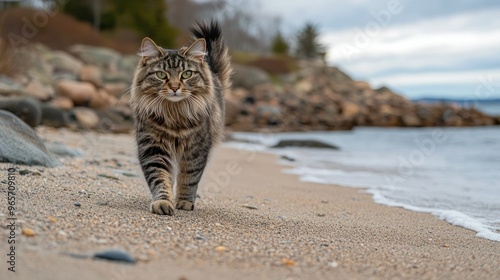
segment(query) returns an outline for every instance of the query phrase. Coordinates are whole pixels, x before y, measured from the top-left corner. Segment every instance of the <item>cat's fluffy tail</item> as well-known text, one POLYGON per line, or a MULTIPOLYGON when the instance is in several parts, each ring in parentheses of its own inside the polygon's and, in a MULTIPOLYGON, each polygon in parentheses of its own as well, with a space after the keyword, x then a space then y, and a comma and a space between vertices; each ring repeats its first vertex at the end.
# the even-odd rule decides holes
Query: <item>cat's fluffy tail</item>
POLYGON ((231 85, 230 78, 232 71, 228 50, 223 40, 220 25, 215 21, 208 23, 197 23, 190 29, 195 38, 204 38, 206 42, 208 56, 207 61, 211 69, 219 78, 223 88, 228 89, 231 85))

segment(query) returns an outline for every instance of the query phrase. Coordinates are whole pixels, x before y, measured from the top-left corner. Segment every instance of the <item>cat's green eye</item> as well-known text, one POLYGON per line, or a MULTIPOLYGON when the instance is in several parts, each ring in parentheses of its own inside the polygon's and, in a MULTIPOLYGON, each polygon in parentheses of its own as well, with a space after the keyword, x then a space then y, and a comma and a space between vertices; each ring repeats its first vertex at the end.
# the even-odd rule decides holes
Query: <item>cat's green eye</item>
POLYGON ((186 72, 185 70, 182 74, 182 78, 184 79, 187 79, 191 77, 192 75, 192 71, 188 70, 186 72))
POLYGON ((161 71, 157 71, 156 74, 156 76, 160 79, 165 79, 167 78, 167 74, 166 73, 161 71))

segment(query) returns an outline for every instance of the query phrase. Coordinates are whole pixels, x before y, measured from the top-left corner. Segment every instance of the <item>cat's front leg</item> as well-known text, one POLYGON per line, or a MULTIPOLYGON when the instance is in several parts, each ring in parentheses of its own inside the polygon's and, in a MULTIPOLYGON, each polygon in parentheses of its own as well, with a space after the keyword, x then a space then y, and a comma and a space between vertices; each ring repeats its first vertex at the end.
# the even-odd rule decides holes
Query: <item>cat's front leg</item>
POLYGON ((152 195, 152 202, 149 210, 153 213, 163 215, 173 215, 175 211, 174 202, 173 187, 175 170, 176 168, 175 163, 169 156, 168 152, 156 146, 149 146, 151 147, 139 148, 139 158, 144 175, 152 195))
POLYGON ((148 180, 148 184, 150 188, 152 195, 152 202, 149 210, 153 213, 161 215, 174 215, 173 188, 173 180, 171 175, 164 171, 158 170, 156 174, 153 173, 151 176, 152 180, 148 180))
POLYGON ((181 210, 192 211, 194 208, 199 181, 200 181, 208 160, 209 146, 204 147, 203 145, 197 147, 196 150, 192 151, 184 156, 180 165, 180 170, 177 187, 178 193, 177 197, 176 208, 181 210))

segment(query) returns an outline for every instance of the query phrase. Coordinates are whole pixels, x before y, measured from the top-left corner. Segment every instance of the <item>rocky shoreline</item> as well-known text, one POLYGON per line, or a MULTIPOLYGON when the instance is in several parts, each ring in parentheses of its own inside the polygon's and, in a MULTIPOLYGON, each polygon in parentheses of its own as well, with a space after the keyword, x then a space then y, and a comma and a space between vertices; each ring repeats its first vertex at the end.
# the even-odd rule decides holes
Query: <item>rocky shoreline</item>
MULTIPOLYGON (((384 87, 375 90, 366 82, 354 80, 337 68, 313 62, 301 62, 297 71, 282 75, 272 75, 254 66, 235 65, 232 90, 226 97, 226 124, 233 131, 258 131, 264 129, 283 131, 334 130, 350 129, 356 126, 406 127, 500 125, 500 117, 489 116, 473 108, 464 108, 447 104, 432 104, 414 103, 384 87)), ((51 50, 41 44, 34 44, 16 52, 14 57, 20 71, 11 78, 0 74, 0 109, 11 111, 33 127, 41 124, 50 127, 68 127, 76 129, 89 129, 108 132, 129 132, 132 127, 132 117, 128 102, 130 85, 138 58, 134 55, 123 55, 110 49, 80 45, 74 45, 66 51, 51 50)))

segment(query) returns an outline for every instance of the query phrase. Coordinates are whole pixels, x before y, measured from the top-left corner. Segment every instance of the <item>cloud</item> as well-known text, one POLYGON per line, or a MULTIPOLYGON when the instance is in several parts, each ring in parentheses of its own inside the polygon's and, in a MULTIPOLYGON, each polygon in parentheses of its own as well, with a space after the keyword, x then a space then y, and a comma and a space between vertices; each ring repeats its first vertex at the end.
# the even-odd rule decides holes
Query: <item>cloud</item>
MULTIPOLYGON (((411 12, 404 8, 401 13, 393 15, 386 27, 381 27, 378 31, 374 26, 377 21, 373 18, 360 26, 325 33, 322 40, 330 46, 328 59, 330 63, 339 65, 357 78, 368 79, 378 84, 396 85, 403 88, 407 87, 424 84, 429 86, 431 92, 433 85, 472 83, 480 76, 500 73, 500 57, 498 53, 500 47, 500 8, 476 11, 398 25, 398 17, 405 17, 405 13, 411 12), (366 26, 370 26, 369 33, 365 32, 366 26)), ((406 95, 412 95, 411 91, 406 95)))

